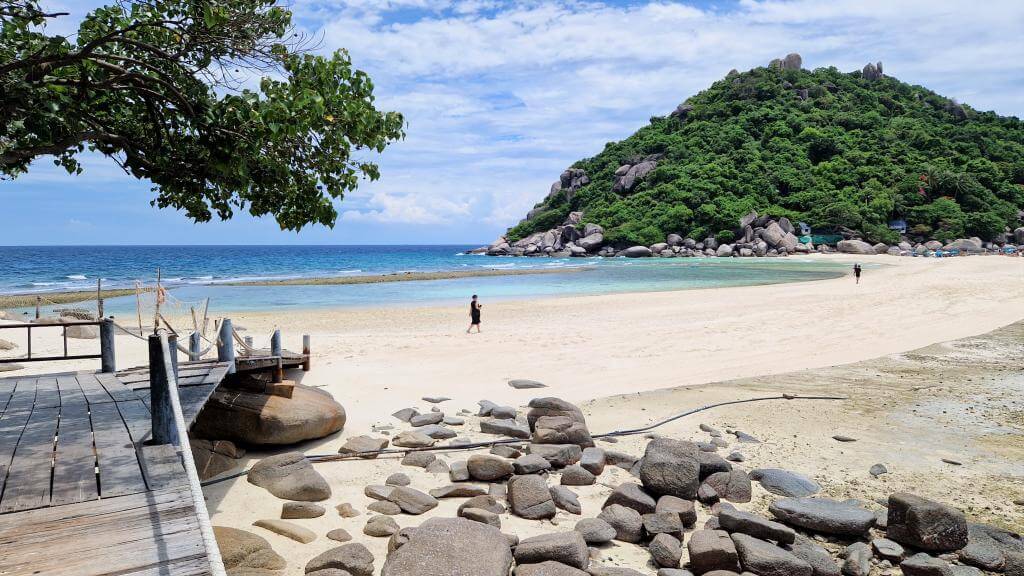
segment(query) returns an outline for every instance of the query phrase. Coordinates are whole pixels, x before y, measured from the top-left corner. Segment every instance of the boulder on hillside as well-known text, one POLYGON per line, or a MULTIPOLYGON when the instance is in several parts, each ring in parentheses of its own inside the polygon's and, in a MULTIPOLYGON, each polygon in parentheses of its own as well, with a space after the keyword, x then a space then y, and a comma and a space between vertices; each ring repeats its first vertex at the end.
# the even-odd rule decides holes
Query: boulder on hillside
POLYGON ((853 254, 872 255, 876 254, 875 248, 870 244, 861 240, 843 240, 838 242, 837 247, 837 251, 841 253, 853 254))
POLYGON ((403 541, 401 545, 391 546, 380 576, 450 576, 455 573, 477 576, 507 576, 512 564, 512 554, 508 540, 499 529, 489 525, 461 518, 430 518, 417 527, 403 529, 400 533, 403 541))
POLYGON ((579 239, 574 244, 588 252, 592 252, 598 250, 602 245, 604 241, 604 237, 602 233, 598 232, 594 232, 579 239))
POLYGON ((342 429, 346 420, 345 409, 327 392, 295 383, 291 398, 261 393, 237 390, 220 386, 216 389, 197 419, 193 431, 197 436, 226 439, 251 445, 276 445, 293 444, 304 440, 321 438, 342 429))
POLYGON ((330 497, 331 489, 328 483, 313 467, 303 454, 296 452, 289 452, 264 458, 255 464, 250 470, 246 478, 249 483, 266 489, 278 498, 297 501, 322 501, 330 497))
POLYGON ((636 185, 641 180, 648 174, 656 168, 657 164, 655 160, 646 160, 633 165, 625 165, 620 167, 616 172, 616 180, 613 186, 613 192, 619 193, 630 192, 636 185))

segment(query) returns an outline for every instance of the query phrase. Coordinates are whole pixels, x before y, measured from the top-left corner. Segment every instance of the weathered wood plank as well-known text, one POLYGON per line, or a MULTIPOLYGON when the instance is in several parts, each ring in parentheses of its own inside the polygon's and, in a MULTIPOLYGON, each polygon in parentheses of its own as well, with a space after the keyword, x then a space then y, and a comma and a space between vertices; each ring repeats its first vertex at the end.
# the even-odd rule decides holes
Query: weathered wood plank
POLYGON ((30 416, 31 412, 27 411, 13 411, 0 416, 0 494, 2 494, 12 458, 30 416))
POLYGON ((66 406, 76 404, 85 405, 85 397, 83 393, 76 377, 71 375, 57 377, 56 380, 59 391, 61 406, 66 406))
POLYGON ((51 492, 51 477, 54 442, 58 421, 59 408, 36 408, 32 412, 12 459, 8 473, 7 482, 0 505, 0 513, 31 509, 49 505, 51 492))
POLYGON ((50 377, 41 377, 36 380, 36 387, 37 391, 34 405, 36 409, 43 408, 51 408, 60 406, 60 396, 56 378, 50 377))
POLYGON ((3 414, 10 399, 13 394, 17 384, 17 379, 0 379, 0 415, 3 414))
POLYGON ((189 482, 182 463, 173 445, 165 444, 164 445, 142 446, 140 461, 147 484, 150 490, 160 490, 185 485, 189 482))
POLYGON ((103 388, 107 391, 114 401, 130 400, 134 398, 131 389, 127 387, 122 383, 113 374, 107 373, 97 373, 96 377, 103 388))
POLYGON ((150 439, 151 423, 149 410, 141 400, 137 399, 132 399, 129 401, 120 401, 115 404, 131 437, 132 442, 137 446, 150 439))
POLYGON ((16 387, 8 403, 4 414, 23 411, 30 412, 34 404, 37 391, 35 379, 19 379, 16 387))
POLYGON ((95 455, 89 410, 85 403, 72 403, 61 407, 54 461, 51 501, 51 505, 61 505, 91 500, 98 498, 95 455))
POLYGON ((93 430, 99 474, 99 488, 101 497, 106 498, 138 493, 147 490, 134 444, 115 403, 99 403, 91 406, 93 430))
POLYGON ((121 574, 199 575, 208 574, 206 554, 195 517, 195 510, 188 488, 139 494, 0 516, 0 546, 5 552, 0 558, 0 574, 41 574, 67 576, 91 576, 121 574))
POLYGON ((100 383, 96 374, 77 374, 76 378, 88 404, 92 405, 95 404, 113 402, 113 399, 100 383))

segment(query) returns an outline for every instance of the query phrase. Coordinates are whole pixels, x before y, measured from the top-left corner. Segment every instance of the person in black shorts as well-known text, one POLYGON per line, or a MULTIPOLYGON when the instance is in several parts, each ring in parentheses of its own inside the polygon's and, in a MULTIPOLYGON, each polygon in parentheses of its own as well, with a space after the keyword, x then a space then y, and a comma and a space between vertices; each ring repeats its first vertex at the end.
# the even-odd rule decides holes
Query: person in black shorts
POLYGON ((862 269, 859 263, 855 263, 853 269, 856 280, 856 284, 859 284, 862 269))
POLYGON ((471 322, 466 332, 470 333, 472 328, 475 326, 478 333, 480 333, 481 327, 481 311, 482 305, 478 301, 478 296, 474 294, 470 304, 470 312, 471 322))

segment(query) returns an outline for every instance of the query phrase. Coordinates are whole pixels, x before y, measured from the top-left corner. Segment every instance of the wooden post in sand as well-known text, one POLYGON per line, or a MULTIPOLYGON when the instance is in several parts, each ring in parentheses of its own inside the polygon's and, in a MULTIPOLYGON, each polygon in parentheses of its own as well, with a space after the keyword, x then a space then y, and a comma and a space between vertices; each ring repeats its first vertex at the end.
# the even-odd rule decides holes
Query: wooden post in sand
POLYGON ((178 366, 177 336, 172 333, 168 335, 168 348, 172 368, 175 379, 177 379, 179 371, 178 366))
POLYGON ((190 336, 189 341, 189 361, 198 361, 201 357, 201 336, 198 331, 194 331, 190 336))
POLYGON ((99 331, 100 335, 101 361, 101 372, 106 373, 113 373, 116 371, 115 348, 115 336, 114 322, 113 318, 106 318, 101 320, 99 331))
POLYGON ((307 333, 307 335, 303 335, 303 364, 302 368, 304 372, 308 372, 310 369, 310 337, 307 333))
POLYGON ((279 383, 283 381, 283 367, 281 334, 279 329, 275 329, 270 340, 270 355, 277 358, 277 363, 273 375, 273 383, 279 383))
POLYGON ((233 375, 236 371, 235 360, 235 354, 233 340, 233 331, 231 319, 226 318, 222 320, 217 344, 218 352, 218 361, 229 363, 228 373, 233 375))
POLYGON ((36 299, 35 314, 35 318, 38 320, 40 317, 40 315, 41 297, 37 295, 36 299))
POLYGON ((97 281, 97 318, 102 319, 104 315, 104 305, 102 295, 102 279, 98 278, 97 281))
POLYGON ((159 334, 153 334, 148 337, 150 380, 150 395, 152 443, 157 445, 168 444, 178 444, 178 439, 170 396, 171 389, 169 379, 174 378, 173 369, 165 355, 165 351, 159 334))

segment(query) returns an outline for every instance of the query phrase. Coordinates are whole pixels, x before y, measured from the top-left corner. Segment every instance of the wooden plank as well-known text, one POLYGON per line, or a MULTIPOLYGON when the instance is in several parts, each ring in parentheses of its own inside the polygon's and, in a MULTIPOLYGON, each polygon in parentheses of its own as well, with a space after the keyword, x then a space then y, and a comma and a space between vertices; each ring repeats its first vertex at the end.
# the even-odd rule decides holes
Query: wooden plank
POLYGON ((54 441, 58 422, 59 408, 36 408, 32 412, 12 459, 8 473, 7 481, 0 505, 0 514, 15 511, 32 509, 49 505, 51 492, 51 477, 54 441))
POLYGON ((0 379, 0 415, 3 414, 10 398, 13 394, 17 384, 17 379, 0 379))
POLYGON ((51 408, 60 406, 60 396, 56 378, 50 377, 41 377, 36 380, 36 387, 37 391, 34 405, 36 409, 43 408, 51 408))
POLYGON ((96 404, 113 402, 113 399, 100 383, 96 374, 77 374, 76 378, 88 404, 92 405, 96 404))
POLYGON ((91 406, 91 415, 99 476, 100 497, 106 498, 138 493, 147 490, 134 444, 115 404, 111 403, 99 403, 91 406))
POLYGON ((27 411, 16 411, 6 413, 0 417, 0 494, 2 494, 5 486, 8 471, 14 453, 30 416, 31 412, 27 411))
POLYGON ((33 408, 37 391, 36 383, 35 379, 19 379, 17 386, 8 404, 5 414, 15 412, 23 411, 30 412, 33 408))
POLYGON ((62 405, 60 415, 54 459, 51 505, 61 505, 98 499, 96 472, 96 459, 93 441, 90 415, 82 395, 82 402, 62 405))
POLYGON ((132 398, 128 401, 120 401, 115 404, 131 437, 132 442, 137 446, 143 443, 150 438, 150 432, 151 426, 149 410, 141 400, 132 398))
POLYGON ((86 403, 84 395, 75 376, 71 375, 57 377, 56 380, 59 391, 61 406, 76 405, 83 405, 86 403))
POLYGON ((174 446, 169 444, 164 445, 142 446, 140 451, 141 455, 140 461, 146 482, 150 490, 158 490, 187 485, 188 479, 180 458, 174 446))
POLYGON ((41 574, 65 576, 91 576, 121 574, 201 575, 210 573, 204 567, 204 562, 208 562, 190 493, 187 488, 153 492, 0 516, 0 548, 5 551, 0 557, 0 574, 41 574))
POLYGON ((124 400, 130 400, 134 398, 131 389, 127 387, 122 383, 113 374, 107 373, 97 373, 96 377, 103 388, 107 391, 114 401, 118 402, 124 400))

